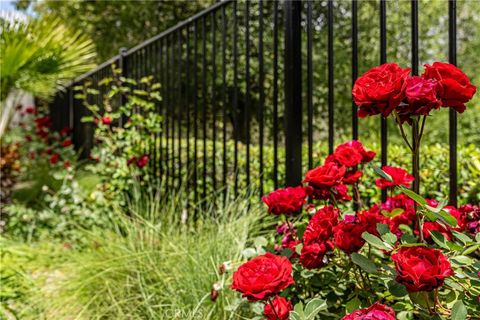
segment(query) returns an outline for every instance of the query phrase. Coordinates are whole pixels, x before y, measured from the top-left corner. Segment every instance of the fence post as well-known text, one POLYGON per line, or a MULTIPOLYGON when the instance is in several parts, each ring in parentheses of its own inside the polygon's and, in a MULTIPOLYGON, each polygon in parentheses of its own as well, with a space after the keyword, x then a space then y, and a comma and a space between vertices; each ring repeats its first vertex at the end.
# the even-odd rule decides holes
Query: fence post
POLYGON ((295 0, 286 0, 284 3, 285 25, 285 32, 284 36, 285 44, 284 63, 285 117, 285 140, 286 186, 292 186, 298 185, 301 181, 302 173, 302 107, 301 84, 302 80, 301 73, 301 1, 295 0))
MULTIPOLYGON (((127 78, 127 70, 126 55, 127 49, 123 47, 119 49, 119 67, 121 71, 121 76, 125 78, 127 78)), ((118 107, 125 105, 127 101, 125 94, 121 94, 120 97, 120 106, 118 107)), ((119 127, 122 127, 127 120, 123 115, 119 120, 119 124, 118 122, 119 127)))

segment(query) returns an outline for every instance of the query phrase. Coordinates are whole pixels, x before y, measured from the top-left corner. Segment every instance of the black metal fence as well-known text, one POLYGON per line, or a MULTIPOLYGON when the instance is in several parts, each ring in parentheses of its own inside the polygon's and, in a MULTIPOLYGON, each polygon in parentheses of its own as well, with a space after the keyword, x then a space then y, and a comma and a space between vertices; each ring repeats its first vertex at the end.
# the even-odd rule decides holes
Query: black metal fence
MULTIPOLYGON (((74 87, 89 80, 100 90, 99 81, 110 74, 113 63, 121 67, 126 77, 138 79, 151 74, 162 84, 163 101, 157 106, 164 119, 152 161, 158 165, 159 171, 173 185, 178 185, 183 176, 189 172, 195 193, 206 195, 209 183, 215 190, 231 184, 237 190, 254 183, 263 191, 277 186, 298 184, 305 169, 313 166, 316 161, 315 141, 325 141, 331 153, 340 136, 349 136, 354 139, 370 135, 373 130, 380 130, 381 164, 387 164, 389 136, 387 120, 382 118, 369 132, 360 130, 356 107, 351 101, 351 87, 359 74, 371 67, 389 60, 389 19, 398 3, 391 1, 264 1, 222 1, 170 29, 115 57, 75 80, 64 92, 59 92, 50 107, 55 128, 73 127, 74 144, 87 156, 92 146, 94 126, 80 121, 88 112, 74 97, 74 87), (265 186, 265 181, 267 163, 273 185, 265 186), (302 158, 302 148, 305 144, 307 149, 302 158)), ((408 1, 410 19, 409 46, 402 46, 404 63, 410 64, 415 75, 419 72, 419 1, 408 1)), ((450 202, 456 205, 457 185, 457 121, 455 111, 449 110, 449 145, 450 202)), ((448 13, 448 61, 456 65, 456 0, 450 0, 444 5, 448 13)), ((393 60, 399 57, 398 51, 393 60)))

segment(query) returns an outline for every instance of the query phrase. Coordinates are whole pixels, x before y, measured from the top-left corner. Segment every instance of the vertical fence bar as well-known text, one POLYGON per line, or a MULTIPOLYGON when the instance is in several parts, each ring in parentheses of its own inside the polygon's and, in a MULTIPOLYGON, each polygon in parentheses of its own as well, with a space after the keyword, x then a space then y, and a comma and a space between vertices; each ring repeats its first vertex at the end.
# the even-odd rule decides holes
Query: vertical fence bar
POLYGON ((307 3, 307 118, 308 154, 308 167, 309 169, 313 167, 313 65, 312 61, 313 57, 313 45, 312 22, 312 1, 308 0, 307 3))
POLYGON ((294 186, 299 184, 301 180, 302 166, 301 151, 302 153, 302 98, 301 83, 302 79, 301 74, 301 36, 301 2, 286 0, 284 3, 285 25, 284 35, 285 45, 285 52, 284 56, 285 62, 284 86, 285 96, 285 151, 286 171, 285 175, 286 179, 285 183, 289 186, 294 186))
MULTIPOLYGON (((382 64, 386 63, 387 58, 386 45, 387 47, 386 28, 386 0, 380 0, 380 63, 382 64)), ((382 116, 380 120, 381 122, 381 164, 383 168, 387 163, 387 150, 388 146, 387 135, 387 119, 382 116)), ((386 189, 382 189, 381 197, 382 201, 386 201, 387 194, 386 189)))
POLYGON ((226 31, 227 26, 226 19, 226 10, 224 5, 221 12, 222 29, 222 110, 223 114, 222 115, 223 120, 222 135, 223 153, 222 170, 223 168, 222 175, 223 197, 224 205, 226 201, 227 191, 226 185, 227 169, 227 148, 226 144, 227 140, 227 111, 226 88, 226 31))
MULTIPOLYGON (((160 133, 156 132, 154 137, 153 154, 153 165, 154 177, 156 178, 156 182, 158 182, 158 178, 159 178, 158 172, 159 150, 160 148, 158 144, 159 142, 159 134, 160 133)), ((158 76, 159 72, 157 60, 158 58, 158 41, 156 41, 153 45, 151 54, 151 58, 153 63, 153 69, 152 71, 154 78, 153 82, 155 83, 159 82, 158 76)), ((158 113, 158 106, 159 102, 155 102, 155 106, 153 112, 158 113)), ((161 123, 160 121, 159 125, 160 127, 161 123)))
POLYGON ((171 112, 171 133, 170 137, 171 147, 171 183, 173 188, 175 188, 176 173, 175 154, 175 124, 176 116, 178 105, 176 85, 178 78, 176 71, 177 58, 175 50, 175 43, 174 34, 171 34, 170 38, 171 58, 171 65, 169 65, 169 84, 170 82, 169 91, 170 98, 169 101, 169 105, 171 112))
MULTIPOLYGON (((449 151, 449 178, 450 176, 449 201, 450 205, 457 206, 457 113, 453 108, 449 108, 449 142, 450 146, 449 151)), ((449 29, 448 33, 449 37, 449 62, 455 66, 457 63, 457 42, 456 19, 456 0, 449 0, 449 29)))
POLYGON ((278 187, 278 23, 278 2, 273 0, 273 67, 273 172, 274 188, 277 189, 278 187))
POLYGON ((190 44, 190 28, 188 25, 186 28, 186 52, 185 75, 185 85, 186 93, 185 91, 186 109, 186 167, 187 183, 186 187, 190 193, 190 176, 191 172, 190 159, 190 114, 191 111, 190 108, 190 91, 191 93, 190 86, 190 49, 191 51, 190 44))
POLYGON ((237 14, 237 3, 236 0, 233 4, 233 53, 232 51, 233 59, 233 110, 232 114, 233 118, 234 136, 234 174, 235 178, 234 185, 234 191, 235 197, 238 193, 238 129, 239 131, 238 122, 238 63, 237 40, 238 27, 237 14))
POLYGON ((207 71, 206 57, 207 53, 206 38, 206 18, 207 17, 203 16, 202 21, 202 101, 203 105, 202 112, 202 117, 203 133, 202 137, 203 145, 203 175, 202 179, 203 185, 203 201, 206 197, 207 193, 207 129, 207 107, 208 105, 206 93, 207 81, 206 77, 207 71))
MULTIPOLYGON (((352 26, 351 24, 352 31, 351 35, 352 39, 351 38, 352 48, 352 89, 358 76, 358 24, 357 15, 358 17, 357 10, 357 0, 352 0, 352 16, 351 20, 352 26)), ((354 103, 352 98, 352 140, 358 140, 358 116, 357 107, 355 103, 354 103)))
POLYGON ((159 57, 158 55, 159 63, 159 81, 161 84, 160 92, 161 92, 162 99, 160 102, 159 112, 162 116, 160 137, 159 146, 160 144, 159 151, 159 162, 160 160, 159 166, 160 174, 163 182, 165 171, 164 167, 165 159, 164 145, 165 135, 165 124, 166 120, 164 116, 165 102, 165 88, 164 75, 165 71, 164 66, 163 45, 163 41, 159 39, 158 43, 159 49, 159 57))
POLYGON ((328 0, 327 9, 328 38, 328 98, 328 136, 329 154, 333 153, 334 145, 334 70, 333 33, 334 26, 333 5, 333 0, 328 0))
MULTIPOLYGON (((412 75, 418 75, 419 60, 418 53, 418 4, 417 0, 412 0, 411 3, 411 59, 412 75)), ((420 158, 418 152, 413 154, 412 158, 412 162, 413 172, 415 172, 415 167, 419 168, 420 158)), ((420 180, 417 174, 413 183, 413 188, 414 192, 419 193, 420 180)), ((412 128, 412 136, 414 136, 417 129, 418 131, 418 125, 414 125, 412 128)), ((417 148, 415 139, 412 139, 412 145, 414 149, 417 148)))
POLYGON ((245 72, 246 94, 245 100, 244 121, 245 138, 246 150, 246 182, 248 188, 250 185, 250 105, 251 101, 250 96, 250 37, 249 14, 250 16, 249 7, 249 1, 245 1, 244 16, 245 38, 246 45, 245 64, 245 72))
POLYGON ((258 51, 259 77, 259 103, 258 112, 259 134, 259 164, 260 194, 263 194, 264 174, 263 158, 264 131, 264 106, 265 102, 264 81, 264 57, 263 38, 264 26, 263 5, 263 1, 261 0, 259 2, 259 28, 258 51))
POLYGON ((212 12, 211 16, 212 50, 212 90, 211 96, 212 112, 212 159, 212 183, 213 191, 216 192, 216 146, 217 142, 216 135, 216 126, 217 110, 216 87, 216 76, 217 78, 216 69, 216 16, 216 12, 212 12))
POLYGON ((183 86, 183 63, 182 36, 182 31, 181 29, 177 31, 177 61, 178 65, 177 86, 178 97, 177 102, 177 141, 177 150, 178 182, 178 186, 180 189, 182 182, 182 168, 183 170, 182 161, 182 120, 184 112, 184 106, 183 104, 184 100, 184 96, 182 88, 183 86))
POLYGON ((196 205, 198 200, 197 167, 198 146, 197 142, 198 138, 198 23, 195 19, 194 26, 194 79, 193 97, 194 101, 194 113, 193 117, 194 125, 194 160, 193 167, 194 199, 196 205))

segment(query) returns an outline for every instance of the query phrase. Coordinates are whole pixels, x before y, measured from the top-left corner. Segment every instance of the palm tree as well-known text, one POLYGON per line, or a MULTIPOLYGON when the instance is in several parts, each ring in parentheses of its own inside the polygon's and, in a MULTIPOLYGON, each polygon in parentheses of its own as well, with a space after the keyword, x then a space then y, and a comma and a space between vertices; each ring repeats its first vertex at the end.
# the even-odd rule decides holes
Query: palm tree
POLYGON ((0 23, 1 38, 0 43, 0 76, 1 86, 0 99, 1 105, 0 128, 0 137, 8 126, 15 103, 5 103, 7 96, 14 95, 14 102, 19 100, 23 92, 28 92, 39 98, 48 99, 52 97, 56 90, 61 90, 73 78, 93 68, 96 54, 93 42, 79 32, 66 28, 59 19, 48 16, 40 18, 31 18, 26 21, 13 20, 9 21, 4 19, 0 23))

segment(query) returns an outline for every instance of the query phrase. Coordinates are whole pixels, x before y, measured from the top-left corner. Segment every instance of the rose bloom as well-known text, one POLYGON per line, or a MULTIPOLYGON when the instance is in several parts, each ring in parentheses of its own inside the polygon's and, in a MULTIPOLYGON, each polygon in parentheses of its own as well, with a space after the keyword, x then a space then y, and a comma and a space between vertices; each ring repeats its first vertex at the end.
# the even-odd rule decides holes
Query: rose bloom
POLYGON ((362 162, 363 157, 361 153, 355 148, 351 146, 347 145, 339 145, 335 150, 333 154, 333 158, 340 164, 347 167, 354 167, 358 165, 362 162))
MULTIPOLYGON (((432 239, 430 231, 436 231, 442 234, 447 240, 451 240, 452 238, 452 234, 448 227, 445 226, 437 222, 434 222, 428 221, 423 224, 422 232, 423 230, 423 235, 424 239, 430 243, 433 243, 433 239, 432 239)), ((420 232, 417 230, 415 230, 415 233, 417 234, 420 232)))
POLYGON ((108 116, 103 116, 101 120, 102 122, 102 124, 106 125, 110 125, 112 123, 112 119, 108 116))
POLYGON ((480 232, 480 207, 469 204, 465 204, 467 205, 462 205, 459 209, 466 221, 466 229, 470 234, 474 236, 479 232, 480 232))
POLYGON ((331 187, 340 184, 342 180, 346 170, 344 166, 340 166, 333 162, 328 162, 323 165, 313 169, 307 172, 304 179, 303 183, 309 183, 309 185, 315 188, 320 188, 331 187))
POLYGON ((241 265, 233 275, 233 282, 231 288, 242 293, 242 297, 246 297, 250 301, 264 300, 276 294, 294 283, 292 275, 292 266, 289 260, 283 256, 277 256, 267 252, 265 255, 258 256, 247 262, 241 265))
POLYGON ((264 310, 264 315, 267 320, 288 320, 290 313, 293 309, 292 303, 284 298, 277 295, 270 303, 266 303, 264 310), (272 307, 273 304, 273 309, 272 307))
POLYGON ((402 185, 406 187, 410 187, 412 181, 415 179, 413 175, 408 174, 406 170, 398 167, 384 166, 383 165, 382 170, 389 175, 390 175, 393 181, 389 181, 383 178, 376 179, 376 186, 382 189, 386 188, 398 186, 402 185))
POLYGON ((52 154, 49 160, 50 164, 54 165, 55 164, 59 161, 60 155, 57 153, 53 153, 55 154, 52 154))
POLYGON ((356 220, 351 223, 348 219, 341 222, 333 228, 334 234, 334 242, 336 247, 348 254, 359 251, 366 241, 361 237, 363 232, 365 232, 365 227, 356 220))
POLYGON ((358 182, 363 175, 363 173, 359 170, 348 170, 345 174, 343 181, 344 184, 354 184, 358 182))
POLYGON ((397 272, 396 281, 406 286, 408 292, 431 291, 443 285, 444 279, 453 275, 454 273, 449 262, 440 250, 424 247, 402 247, 395 253, 391 257, 395 264, 397 272))
POLYGON ((406 105, 402 105, 397 108, 401 119, 406 120, 410 123, 411 121, 411 116, 420 115, 428 115, 432 109, 438 109, 442 104, 437 95, 437 81, 433 79, 424 79, 417 76, 409 77, 405 80, 403 88, 405 95, 405 99, 406 105))
POLYGON ((341 320, 396 320, 396 313, 392 308, 377 302, 371 306, 367 308, 357 310, 343 317, 341 320))
POLYGON ((351 140, 338 146, 338 147, 347 146, 351 147, 357 150, 362 156, 362 163, 366 163, 370 162, 374 158, 376 154, 374 151, 366 150, 365 149, 360 141, 355 140, 351 140))
POLYGON ((71 129, 69 127, 65 127, 60 130, 60 134, 61 136, 65 136, 71 133, 71 129))
POLYGON ((469 79, 463 71, 452 64, 439 62, 434 62, 431 66, 425 63, 425 72, 421 75, 425 79, 434 79, 438 81, 438 95, 442 101, 442 107, 450 107, 461 113, 466 109, 465 105, 473 96, 476 92, 476 87, 470 83, 469 79))
POLYGON ((306 202, 306 198, 308 195, 307 190, 302 186, 295 187, 291 187, 283 189, 278 189, 272 192, 267 196, 262 197, 262 201, 268 206, 268 212, 272 214, 278 215, 283 214, 289 214, 298 213, 306 202))
POLYGON ((306 269, 310 269, 321 268, 325 263, 325 254, 333 250, 334 246, 330 240, 324 242, 304 244, 302 248, 300 258, 300 262, 306 269))
POLYGON ((302 240, 304 244, 318 243, 327 241, 332 237, 333 233, 333 229, 338 223, 338 216, 339 210, 330 205, 320 208, 315 215, 311 218, 305 231, 302 240))
POLYGON ((388 224, 388 218, 381 214, 377 206, 373 206, 368 210, 362 211, 357 214, 358 222, 364 227, 365 231, 378 236, 379 234, 377 228, 378 223, 384 224, 388 224))
POLYGON ((63 142, 63 147, 68 147, 72 145, 72 140, 70 139, 68 139, 63 142))
POLYGON ((148 155, 143 155, 138 159, 137 159, 136 163, 138 168, 142 168, 146 166, 148 163, 150 159, 148 155))
POLYGON ((358 115, 361 119, 367 116, 381 114, 386 117, 396 108, 403 99, 402 89, 404 81, 410 73, 410 68, 403 69, 394 63, 387 63, 371 69, 358 78, 355 83, 352 92, 354 101, 359 107, 358 115))

